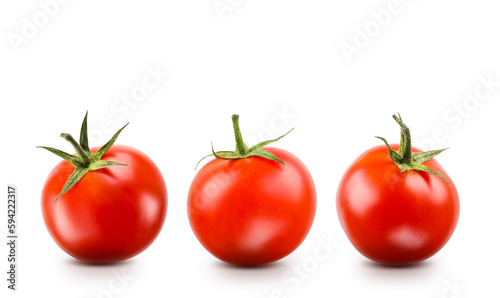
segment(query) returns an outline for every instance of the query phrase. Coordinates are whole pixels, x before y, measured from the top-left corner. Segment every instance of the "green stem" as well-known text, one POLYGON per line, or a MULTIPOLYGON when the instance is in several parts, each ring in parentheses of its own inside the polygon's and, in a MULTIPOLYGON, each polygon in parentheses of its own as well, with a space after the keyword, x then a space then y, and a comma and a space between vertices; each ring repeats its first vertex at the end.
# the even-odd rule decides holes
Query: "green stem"
POLYGON ((244 155, 244 154, 248 153, 248 146, 244 143, 240 129, 239 124, 239 115, 235 114, 232 115, 232 120, 235 137, 236 144, 236 148, 235 152, 238 154, 244 155))
POLYGON ((398 116, 394 115, 393 116, 393 117, 400 126, 401 128, 401 136, 399 152, 401 154, 402 158, 401 163, 407 164, 411 164, 412 151, 411 136, 409 128, 404 124, 400 115, 398 113, 398 116))

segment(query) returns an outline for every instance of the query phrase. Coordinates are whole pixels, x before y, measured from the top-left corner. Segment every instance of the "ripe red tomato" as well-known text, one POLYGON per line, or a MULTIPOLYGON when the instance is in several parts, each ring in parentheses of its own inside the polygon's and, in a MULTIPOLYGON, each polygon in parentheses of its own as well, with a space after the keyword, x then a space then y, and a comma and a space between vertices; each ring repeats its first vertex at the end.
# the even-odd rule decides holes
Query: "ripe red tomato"
MULTIPOLYGON (((312 225, 316 208, 316 193, 312 177, 303 163, 294 155, 282 149, 274 148, 258 149, 267 152, 262 155, 273 154, 279 161, 267 159, 261 156, 253 156, 229 160, 216 158, 202 168, 195 177, 190 188, 188 198, 188 214, 190 223, 194 233, 202 245, 213 255, 221 260, 232 264, 248 266, 265 264, 279 260, 294 251, 306 237, 312 225)), ((224 152, 229 156, 230 152, 224 152)))
MULTIPOLYGON (((337 210, 341 225, 354 247, 362 254, 373 261, 390 265, 404 265, 423 261, 438 252, 447 242, 453 233, 459 217, 459 200, 456 188, 452 180, 434 158, 420 164, 441 174, 442 176, 420 170, 411 169, 403 172, 399 166, 392 160, 387 147, 382 145, 370 149, 359 156, 350 166, 341 179, 337 194, 337 210)), ((421 151, 410 146, 405 148, 411 150, 414 159, 421 151)), ((396 152, 401 146, 393 143, 390 148, 396 152)), ((429 153, 434 156, 442 150, 429 153)), ((403 146, 409 146, 408 141, 403 146)))
MULTIPOLYGON (((167 209, 167 191, 161 172, 151 159, 143 153, 131 147, 114 145, 102 156, 101 161, 119 161, 127 166, 111 166, 87 172, 78 182, 58 198, 66 182, 75 170, 75 166, 67 161, 60 162, 50 173, 45 183, 42 193, 42 212, 45 224, 54 241, 68 254, 81 261, 93 263, 108 263, 128 259, 142 252, 155 240, 163 225, 167 209)), ((100 148, 96 147, 89 150, 93 155, 100 148)))

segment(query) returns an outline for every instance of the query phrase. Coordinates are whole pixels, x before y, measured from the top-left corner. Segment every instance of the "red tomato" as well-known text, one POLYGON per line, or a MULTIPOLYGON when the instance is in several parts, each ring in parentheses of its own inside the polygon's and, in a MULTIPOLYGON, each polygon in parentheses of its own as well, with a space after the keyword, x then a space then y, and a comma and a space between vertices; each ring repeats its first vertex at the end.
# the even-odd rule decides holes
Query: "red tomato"
POLYGON ((223 261, 239 265, 261 265, 279 260, 294 251, 303 241, 312 225, 316 208, 316 194, 312 177, 303 163, 291 153, 277 148, 265 148, 265 150, 274 154, 285 163, 285 166, 276 161, 255 156, 242 159, 230 160, 214 159, 202 168, 195 177, 189 190, 188 205, 189 221, 196 236, 203 246, 213 255, 223 261))
MULTIPOLYGON (((58 199, 54 201, 73 171, 75 167, 67 161, 60 162, 49 175, 43 189, 42 198, 42 211, 45 224, 50 234, 55 241, 66 253, 82 261, 94 263, 104 263, 120 261, 133 257, 143 251, 153 242, 163 226, 167 210, 167 190, 161 173, 152 160, 143 153, 131 147, 115 145, 103 156, 102 160, 116 160, 129 165, 110 167, 89 172, 71 189, 58 199)), ((98 148, 92 148, 91 153, 95 152, 98 148)))
MULTIPOLYGON (((67 161, 62 161, 50 173, 45 183, 42 194, 42 212, 46 227, 54 240, 64 251, 75 258, 86 262, 97 263, 104 263, 120 261, 130 258, 142 252, 153 242, 159 233, 165 220, 167 208, 167 191, 161 172, 149 157, 143 153, 131 147, 116 145, 109 149, 101 160, 115 160, 129 165, 109 167, 89 172, 75 185, 55 202, 55 199, 72 173, 75 167, 67 161)), ((99 148, 92 148, 90 152, 94 153, 99 148)))
POLYGON ((303 163, 291 153, 277 148, 261 148, 280 139, 287 134, 275 139, 262 142, 249 148, 243 141, 239 126, 239 116, 233 114, 232 118, 236 144, 236 151, 211 151, 216 158, 203 167, 194 178, 189 191, 187 208, 190 224, 197 238, 210 253, 221 260, 236 265, 252 266, 274 262, 293 252, 303 241, 311 228, 316 208, 316 194, 312 177, 303 163))
POLYGON ((124 126, 104 146, 89 149, 87 131, 87 115, 85 115, 81 130, 79 143, 70 135, 64 133, 60 135, 72 144, 78 154, 72 155, 50 147, 41 147, 65 159, 52 170, 45 183, 42 193, 42 212, 46 227, 54 240, 65 252, 79 260, 92 263, 105 263, 121 261, 132 257, 142 252, 154 241, 163 226, 167 209, 167 190, 162 174, 152 160, 143 153, 131 147, 113 145, 124 126))
MULTIPOLYGON (((413 170, 402 172, 398 166, 391 158, 387 146, 381 145, 370 149, 358 157, 350 166, 341 179, 337 194, 337 210, 341 225, 354 247, 362 254, 373 261, 390 265, 401 265, 410 264, 422 261, 437 253, 449 240, 457 224, 459 213, 459 200, 457 190, 451 179, 435 159, 429 159, 421 164, 441 174, 447 181, 434 174, 413 170)), ((392 143, 391 149, 397 151, 400 146, 392 143)), ((413 153, 422 152, 416 148, 412 148, 413 153)))

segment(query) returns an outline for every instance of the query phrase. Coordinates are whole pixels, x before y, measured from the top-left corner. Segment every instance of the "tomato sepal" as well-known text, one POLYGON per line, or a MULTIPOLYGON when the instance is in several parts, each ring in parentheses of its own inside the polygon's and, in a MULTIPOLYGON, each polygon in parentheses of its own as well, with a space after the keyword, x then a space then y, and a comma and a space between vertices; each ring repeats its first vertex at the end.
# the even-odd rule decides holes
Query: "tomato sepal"
POLYGON ((402 119, 398 112, 398 115, 392 115, 393 119, 400 125, 401 131, 401 135, 400 146, 398 151, 391 149, 389 144, 385 138, 377 136, 375 137, 382 140, 388 149, 390 158, 393 160, 402 172, 406 172, 412 170, 426 172, 437 176, 444 180, 449 186, 450 184, 442 174, 422 164, 422 163, 431 159, 439 154, 448 148, 423 152, 415 153, 412 152, 411 138, 410 129, 403 123, 402 119))
POLYGON ((84 118, 80 132, 80 144, 68 133, 61 133, 60 136, 70 143, 74 148, 77 155, 75 156, 55 148, 43 146, 38 146, 35 148, 42 148, 58 156, 71 163, 75 168, 72 174, 66 182, 60 193, 55 200, 56 201, 65 193, 80 181, 88 172, 113 166, 129 166, 126 164, 115 161, 105 161, 101 159, 104 155, 113 145, 121 132, 129 123, 128 123, 118 130, 108 142, 93 154, 91 153, 88 142, 88 134, 87 123, 88 111, 87 111, 84 118))
POLYGON ((279 140, 290 133, 294 128, 290 129, 287 133, 277 138, 269 140, 263 141, 249 148, 244 142, 242 136, 241 131, 239 127, 239 115, 233 113, 232 118, 233 126, 235 137, 236 147, 235 151, 215 151, 212 143, 211 145, 212 153, 202 158, 196 165, 195 170, 201 162, 206 158, 213 156, 218 159, 230 160, 247 158, 253 156, 258 156, 266 159, 275 161, 280 163, 286 166, 284 162, 271 152, 260 149, 263 147, 279 140))

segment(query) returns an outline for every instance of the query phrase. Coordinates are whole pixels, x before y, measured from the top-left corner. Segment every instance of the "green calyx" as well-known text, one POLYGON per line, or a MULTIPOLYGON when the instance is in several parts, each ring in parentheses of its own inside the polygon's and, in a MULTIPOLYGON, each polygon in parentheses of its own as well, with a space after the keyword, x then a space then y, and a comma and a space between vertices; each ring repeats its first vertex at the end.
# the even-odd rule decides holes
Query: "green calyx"
POLYGON ((87 119, 88 112, 87 111, 83 121, 80 133, 80 140, 79 144, 69 133, 61 133, 61 137, 68 141, 75 148, 77 155, 75 156, 54 148, 42 146, 37 146, 37 148, 42 148, 47 150, 64 159, 74 165, 75 169, 70 177, 66 182, 60 194, 57 196, 56 201, 65 193, 73 187, 88 172, 112 166, 126 166, 128 165, 114 161, 105 161, 101 159, 107 151, 111 148, 121 132, 128 124, 128 123, 115 133, 115 135, 103 146, 99 150, 92 154, 89 148, 88 142, 87 119))
POLYGON ((277 141, 285 136, 291 132, 293 128, 285 134, 275 139, 264 141, 257 144, 249 148, 244 142, 242 136, 239 126, 239 115, 234 114, 232 117, 233 127, 235 136, 236 146, 235 151, 214 151, 212 144, 212 153, 202 158, 195 167, 195 171, 200 162, 204 159, 208 157, 213 156, 219 159, 231 160, 238 159, 242 159, 247 158, 253 156, 259 156, 266 159, 276 161, 281 163, 285 166, 285 163, 275 155, 268 151, 260 149, 269 144, 277 141))
POLYGON ((382 140, 388 148, 391 159, 395 162, 402 172, 406 172, 412 170, 421 171, 436 175, 441 178, 447 183, 449 183, 442 174, 422 165, 422 163, 436 156, 448 148, 417 153, 412 153, 411 137, 409 128, 404 124, 400 115, 394 115, 392 116, 401 128, 401 137, 399 150, 395 151, 391 149, 386 139, 377 136, 375 137, 382 140))

